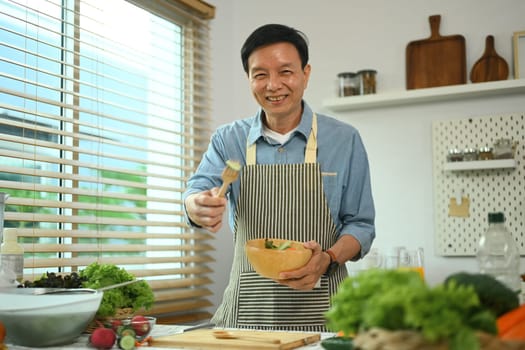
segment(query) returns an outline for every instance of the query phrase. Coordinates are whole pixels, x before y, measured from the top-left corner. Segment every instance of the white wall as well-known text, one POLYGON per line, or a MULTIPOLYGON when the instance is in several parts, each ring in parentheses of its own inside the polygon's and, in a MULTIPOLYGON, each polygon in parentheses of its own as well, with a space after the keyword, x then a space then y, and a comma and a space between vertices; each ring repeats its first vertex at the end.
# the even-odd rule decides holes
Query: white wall
MULTIPOLYGON (((281 23, 293 26, 306 33, 310 41, 312 75, 305 98, 314 110, 343 118, 360 130, 369 154, 377 216, 377 238, 373 245, 383 251, 399 245, 413 247, 422 246, 426 253, 426 273, 430 283, 440 282, 449 273, 459 270, 476 270, 474 258, 445 258, 434 254, 431 124, 433 120, 464 118, 500 113, 525 112, 525 99, 522 94, 495 98, 487 98, 339 113, 334 113, 323 108, 322 103, 324 99, 336 96, 337 73, 372 68, 378 71, 378 94, 405 90, 405 47, 411 41, 430 37, 428 17, 435 14, 441 14, 441 36, 461 34, 466 38, 468 72, 484 52, 486 35, 494 35, 496 52, 508 62, 512 72, 512 32, 525 30, 525 0, 494 0, 328 0, 207 0, 217 7, 216 16, 212 23, 213 89, 213 110, 214 126, 252 115, 257 107, 249 91, 248 84, 241 65, 239 51, 244 40, 257 26, 268 23, 281 23)), ((230 231, 225 228, 217 234, 214 270, 213 303, 219 303, 228 278, 232 254, 230 231)))

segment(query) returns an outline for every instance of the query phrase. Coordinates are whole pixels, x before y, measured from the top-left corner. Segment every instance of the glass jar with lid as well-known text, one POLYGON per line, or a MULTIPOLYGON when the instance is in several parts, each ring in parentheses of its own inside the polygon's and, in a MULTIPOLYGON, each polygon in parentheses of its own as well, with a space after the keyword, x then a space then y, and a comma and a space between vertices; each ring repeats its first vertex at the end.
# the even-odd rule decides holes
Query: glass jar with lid
POLYGON ((493 158, 496 159, 510 159, 514 158, 514 154, 515 144, 511 139, 507 139, 503 138, 495 141, 493 147, 493 158))
POLYGON ((455 162, 462 161, 463 159, 463 155, 461 151, 455 148, 453 148, 449 150, 447 157, 447 161, 450 162, 455 162))
POLYGON ((478 151, 472 148, 465 148, 463 152, 463 161, 474 161, 478 159, 478 151))
POLYGON ((478 159, 481 160, 492 160, 493 158, 493 152, 492 148, 487 146, 482 146, 484 147, 480 147, 478 153, 478 159))
POLYGON ((359 78, 361 87, 360 90, 361 94, 365 95, 368 94, 375 94, 376 92, 376 78, 377 70, 368 69, 366 70, 362 70, 358 71, 359 78))
POLYGON ((338 74, 339 84, 339 97, 351 96, 355 95, 359 95, 360 87, 358 74, 353 72, 343 72, 338 74))

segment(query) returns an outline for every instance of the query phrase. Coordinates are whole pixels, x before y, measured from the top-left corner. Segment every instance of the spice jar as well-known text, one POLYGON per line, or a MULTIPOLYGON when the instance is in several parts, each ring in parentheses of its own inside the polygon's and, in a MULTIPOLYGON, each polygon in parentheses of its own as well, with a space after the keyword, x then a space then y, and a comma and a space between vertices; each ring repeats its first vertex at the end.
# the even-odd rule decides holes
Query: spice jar
POLYGON ((339 97, 358 95, 360 90, 359 83, 359 78, 357 73, 349 72, 338 73, 339 83, 339 97))
POLYGON ((503 138, 495 141, 493 149, 493 158, 496 159, 510 159, 514 158, 514 150, 515 146, 512 140, 510 139, 503 139, 503 138))
POLYGON ((377 71, 375 70, 362 70, 357 72, 360 78, 361 87, 360 91, 362 95, 371 94, 375 94, 376 92, 376 75, 377 71))
POLYGON ((486 147, 482 147, 479 149, 478 158, 480 160, 489 160, 493 159, 493 157, 492 148, 485 146, 486 147))
POLYGON ((450 149, 448 154, 447 157, 447 161, 450 162, 454 162, 461 161, 463 160, 463 156, 462 152, 457 149, 450 149))
POLYGON ((473 161, 477 160, 478 156, 477 152, 475 149, 471 148, 466 148, 463 152, 463 161, 473 161))

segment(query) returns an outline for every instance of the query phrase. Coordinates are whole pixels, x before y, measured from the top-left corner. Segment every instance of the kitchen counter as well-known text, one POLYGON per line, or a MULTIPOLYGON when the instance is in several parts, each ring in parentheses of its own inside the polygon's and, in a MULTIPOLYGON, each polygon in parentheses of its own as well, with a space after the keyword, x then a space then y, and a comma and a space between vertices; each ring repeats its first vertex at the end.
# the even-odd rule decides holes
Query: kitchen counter
MULTIPOLYGON (((31 348, 7 344, 9 350, 24 350, 31 349, 54 350, 93 350, 94 348, 89 346, 88 342, 89 334, 84 334, 77 339, 74 343, 55 347, 35 348, 31 348)), ((183 332, 184 329, 190 326, 170 325, 155 325, 152 331, 151 335, 153 338, 171 335, 183 332)), ((323 348, 319 342, 300 347, 295 349, 302 350, 323 350, 323 348)), ((153 350, 164 350, 168 348, 164 347, 161 348, 152 346, 145 346, 136 349, 153 350)), ((321 340, 335 335, 333 333, 321 333, 321 340)), ((169 349, 189 350, 187 348, 177 348, 173 347, 169 349)), ((118 349, 117 344, 111 349, 118 349)))

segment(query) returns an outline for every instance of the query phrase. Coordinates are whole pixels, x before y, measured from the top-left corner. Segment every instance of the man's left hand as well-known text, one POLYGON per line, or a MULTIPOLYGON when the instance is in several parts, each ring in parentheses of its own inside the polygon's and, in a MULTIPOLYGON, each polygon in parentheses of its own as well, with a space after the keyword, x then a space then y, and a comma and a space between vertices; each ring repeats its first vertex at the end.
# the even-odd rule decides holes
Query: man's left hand
POLYGON ((285 285, 291 288, 301 290, 310 290, 314 288, 320 278, 326 270, 330 262, 330 257, 322 251, 320 244, 315 241, 304 242, 304 247, 312 250, 312 255, 308 263, 304 266, 298 269, 291 271, 280 273, 280 279, 274 280, 280 284, 285 285))

